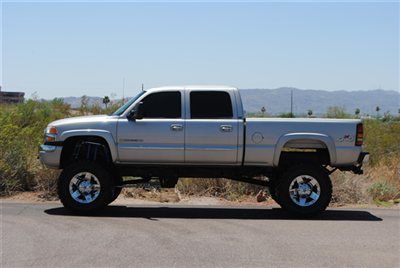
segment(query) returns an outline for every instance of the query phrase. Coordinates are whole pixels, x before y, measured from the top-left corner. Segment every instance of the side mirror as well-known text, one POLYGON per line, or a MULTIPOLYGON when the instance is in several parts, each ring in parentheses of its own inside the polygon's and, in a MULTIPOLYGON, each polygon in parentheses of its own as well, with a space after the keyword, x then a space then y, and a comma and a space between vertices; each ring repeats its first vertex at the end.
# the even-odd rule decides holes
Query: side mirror
POLYGON ((144 117, 144 107, 143 102, 140 102, 131 110, 127 116, 128 120, 132 120, 132 121, 136 120, 141 119, 144 117))

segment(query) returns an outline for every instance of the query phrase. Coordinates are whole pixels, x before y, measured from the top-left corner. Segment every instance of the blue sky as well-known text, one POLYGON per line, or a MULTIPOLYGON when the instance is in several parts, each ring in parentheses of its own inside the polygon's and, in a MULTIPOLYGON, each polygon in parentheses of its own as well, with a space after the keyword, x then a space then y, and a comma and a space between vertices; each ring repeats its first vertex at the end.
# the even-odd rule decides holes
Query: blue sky
POLYGON ((45 98, 88 95, 93 96, 102 96, 116 93, 120 98, 125 77, 125 95, 133 95, 143 82, 147 87, 177 84, 224 84, 245 88, 275 88, 285 86, 312 89, 341 90, 399 89, 399 3, 271 3, 100 3, 22 3, 4 2, 2 6, 2 84, 4 90, 23 90, 29 96, 34 92, 45 98))

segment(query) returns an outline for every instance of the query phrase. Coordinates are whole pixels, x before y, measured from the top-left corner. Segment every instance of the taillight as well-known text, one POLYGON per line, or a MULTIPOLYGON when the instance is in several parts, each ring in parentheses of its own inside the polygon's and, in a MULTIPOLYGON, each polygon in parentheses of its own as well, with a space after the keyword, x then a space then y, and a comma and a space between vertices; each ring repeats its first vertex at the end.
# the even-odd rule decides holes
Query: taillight
POLYGON ((356 134, 355 145, 358 146, 362 146, 363 142, 363 125, 364 124, 361 123, 357 124, 356 130, 356 134))

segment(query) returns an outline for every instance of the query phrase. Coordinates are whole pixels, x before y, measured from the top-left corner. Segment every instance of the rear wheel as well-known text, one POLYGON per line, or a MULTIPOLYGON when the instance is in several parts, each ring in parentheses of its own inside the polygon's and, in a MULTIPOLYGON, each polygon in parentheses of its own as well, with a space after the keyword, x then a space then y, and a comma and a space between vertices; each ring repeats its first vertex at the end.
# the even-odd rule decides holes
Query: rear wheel
POLYGON ((276 190, 275 188, 276 186, 274 185, 272 185, 268 187, 268 191, 272 199, 278 204, 279 201, 276 194, 276 190))
POLYGON ((292 168, 282 174, 280 181, 276 188, 276 192, 275 192, 278 204, 285 209, 296 214, 306 216, 318 213, 326 209, 330 202, 332 194, 332 186, 331 181, 327 173, 321 167, 310 165, 300 165, 292 168))
POLYGON ((58 182, 58 194, 62 203, 66 208, 76 212, 89 212, 99 210, 108 205, 113 195, 112 186, 112 177, 110 173, 99 164, 87 161, 81 161, 73 163, 65 168, 60 175, 58 182))

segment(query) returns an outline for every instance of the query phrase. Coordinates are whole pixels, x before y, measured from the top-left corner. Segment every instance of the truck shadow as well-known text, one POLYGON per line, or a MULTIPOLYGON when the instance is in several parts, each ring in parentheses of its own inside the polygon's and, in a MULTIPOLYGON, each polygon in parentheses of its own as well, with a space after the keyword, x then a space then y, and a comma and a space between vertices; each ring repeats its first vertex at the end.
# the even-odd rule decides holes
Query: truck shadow
POLYGON ((79 216, 127 218, 140 218, 155 219, 165 218, 188 219, 230 219, 253 220, 287 220, 338 221, 382 221, 382 219, 366 211, 356 210, 342 210, 330 209, 316 216, 309 218, 299 218, 279 208, 234 208, 212 207, 207 208, 203 207, 173 207, 133 206, 129 207, 125 206, 110 206, 100 212, 87 214, 75 214, 62 207, 48 209, 44 211, 47 214, 61 216, 79 216))

